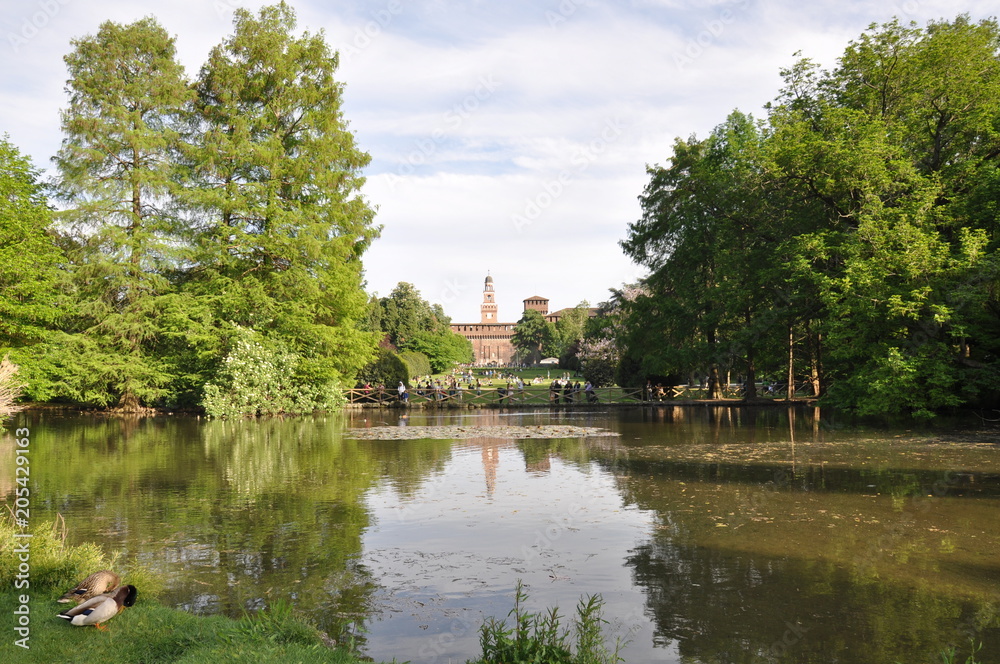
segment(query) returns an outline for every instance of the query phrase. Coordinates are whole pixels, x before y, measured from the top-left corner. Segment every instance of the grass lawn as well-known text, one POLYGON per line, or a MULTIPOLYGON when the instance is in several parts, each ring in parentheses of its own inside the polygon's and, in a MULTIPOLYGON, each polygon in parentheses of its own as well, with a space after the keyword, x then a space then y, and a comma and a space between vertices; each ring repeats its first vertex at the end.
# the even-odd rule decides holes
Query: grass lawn
MULTIPOLYGON (((524 382, 529 383, 538 376, 542 380, 542 384, 547 385, 556 378, 568 377, 574 381, 584 382, 583 376, 578 373, 553 366, 554 367, 533 367, 522 369, 496 368, 491 370, 496 372, 493 379, 495 386, 499 381, 499 376, 513 375, 521 378, 524 382)), ((482 381, 486 380, 485 373, 488 369, 476 367, 472 370, 474 375, 482 381)), ((448 379, 451 373, 437 375, 432 378, 448 379)), ((460 368, 459 373, 464 373, 460 368)))

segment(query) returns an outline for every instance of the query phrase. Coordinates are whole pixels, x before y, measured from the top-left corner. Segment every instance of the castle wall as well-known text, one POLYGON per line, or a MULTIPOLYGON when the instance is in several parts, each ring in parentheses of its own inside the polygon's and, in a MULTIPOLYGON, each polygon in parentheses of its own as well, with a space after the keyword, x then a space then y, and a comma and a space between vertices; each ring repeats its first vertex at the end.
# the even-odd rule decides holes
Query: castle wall
POLYGON ((474 363, 480 366, 494 364, 502 365, 512 363, 516 350, 511 340, 515 324, 451 324, 451 330, 468 338, 472 344, 474 356, 474 363))

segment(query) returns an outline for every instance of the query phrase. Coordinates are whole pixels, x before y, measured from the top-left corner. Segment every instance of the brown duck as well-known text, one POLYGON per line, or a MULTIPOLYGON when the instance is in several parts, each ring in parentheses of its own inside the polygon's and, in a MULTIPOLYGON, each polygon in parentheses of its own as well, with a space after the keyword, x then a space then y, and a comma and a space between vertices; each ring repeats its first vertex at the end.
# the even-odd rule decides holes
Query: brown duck
POLYGON ((57 600, 60 604, 73 602, 80 603, 107 592, 118 587, 121 578, 116 574, 107 570, 102 570, 89 575, 73 589, 57 600))

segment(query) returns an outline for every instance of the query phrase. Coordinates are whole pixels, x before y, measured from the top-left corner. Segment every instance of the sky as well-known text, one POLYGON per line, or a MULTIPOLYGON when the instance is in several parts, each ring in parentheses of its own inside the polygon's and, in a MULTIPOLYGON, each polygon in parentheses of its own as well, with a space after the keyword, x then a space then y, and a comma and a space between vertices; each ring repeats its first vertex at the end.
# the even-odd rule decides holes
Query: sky
MULTIPOLYGON (((360 148, 372 155, 363 194, 376 209, 382 233, 363 258, 368 292, 386 296, 400 282, 411 282, 429 302, 441 304, 454 322, 478 322, 485 276, 493 276, 501 322, 517 322, 527 297, 549 297, 551 310, 608 300, 611 289, 641 278, 645 271, 625 257, 618 245, 641 212, 638 200, 648 180, 646 167, 668 163, 675 138, 705 137, 735 109, 764 118, 764 105, 775 98, 781 86, 780 71, 804 56, 832 69, 848 44, 875 22, 949 20, 963 12, 978 20, 996 15, 996 2, 975 0, 797 0, 493 0, 292 0, 300 31, 321 32, 340 55, 339 80, 345 85, 343 112, 360 148)), ((188 77, 195 78, 210 49, 231 34, 233 13, 239 7, 255 13, 265 2, 234 0, 6 0, 0 4, 0 130, 47 175, 62 139, 59 112, 66 105, 64 56, 72 49, 72 39, 95 34, 102 21, 127 23, 152 15, 174 38, 188 77)))

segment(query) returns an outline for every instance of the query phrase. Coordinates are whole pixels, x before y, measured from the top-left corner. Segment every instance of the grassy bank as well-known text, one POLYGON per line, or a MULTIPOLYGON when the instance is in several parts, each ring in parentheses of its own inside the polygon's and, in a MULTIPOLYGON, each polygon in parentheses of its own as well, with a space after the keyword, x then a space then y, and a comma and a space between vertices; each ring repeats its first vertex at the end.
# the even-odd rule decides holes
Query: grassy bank
MULTIPOLYGON (((137 603, 109 622, 103 632, 91 627, 75 627, 54 616, 66 606, 54 603, 61 592, 32 591, 30 605, 30 634, 28 651, 14 644, 14 637, 5 640, 0 650, 0 661, 43 664, 106 661, 142 664, 165 663, 206 664, 223 662, 244 663, 333 663, 352 664, 363 661, 345 650, 332 648, 323 643, 315 629, 298 620, 286 609, 279 608, 252 618, 236 620, 220 616, 198 616, 163 606, 154 599, 139 597, 137 603)), ((0 610, 7 620, 12 620, 19 603, 16 592, 6 592, 0 598, 0 610)))

